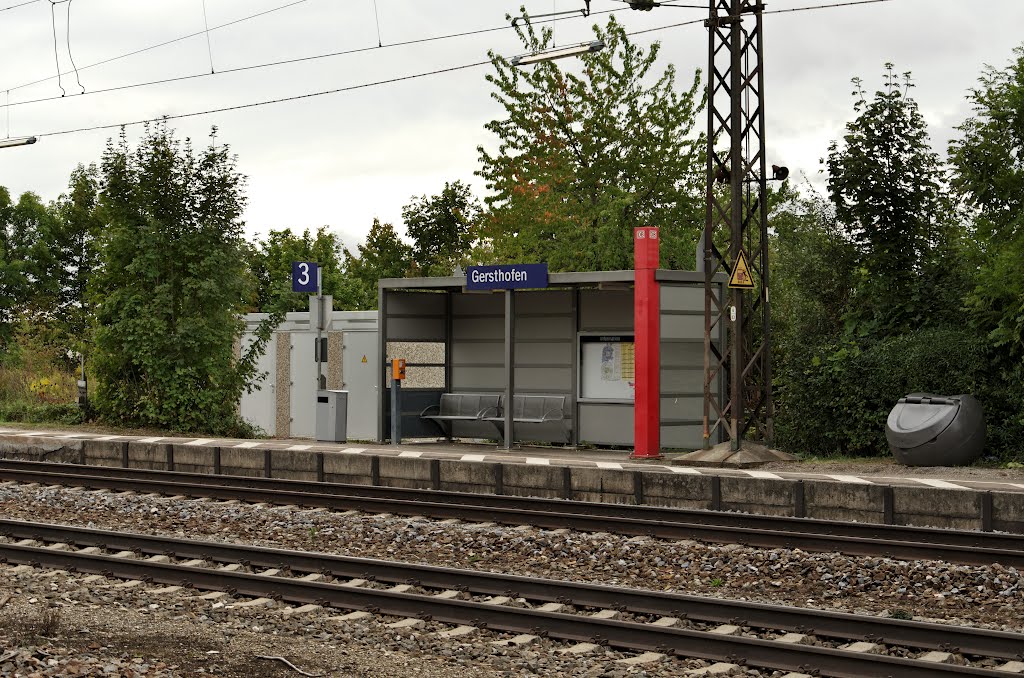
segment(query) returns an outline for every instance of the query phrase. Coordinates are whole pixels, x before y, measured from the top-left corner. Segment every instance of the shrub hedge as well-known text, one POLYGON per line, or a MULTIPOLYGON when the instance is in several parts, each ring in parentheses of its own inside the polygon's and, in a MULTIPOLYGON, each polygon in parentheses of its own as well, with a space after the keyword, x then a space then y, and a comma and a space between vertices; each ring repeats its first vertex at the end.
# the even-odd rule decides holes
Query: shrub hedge
POLYGON ((889 454, 884 432, 886 417, 899 398, 913 392, 928 392, 944 395, 973 394, 983 402, 988 426, 987 456, 1014 458, 1024 429, 1024 390, 1019 379, 994 366, 985 339, 969 329, 927 329, 861 346, 832 344, 817 347, 793 348, 779 362, 776 384, 777 402, 776 441, 779 448, 802 455, 831 456, 880 456, 889 454))

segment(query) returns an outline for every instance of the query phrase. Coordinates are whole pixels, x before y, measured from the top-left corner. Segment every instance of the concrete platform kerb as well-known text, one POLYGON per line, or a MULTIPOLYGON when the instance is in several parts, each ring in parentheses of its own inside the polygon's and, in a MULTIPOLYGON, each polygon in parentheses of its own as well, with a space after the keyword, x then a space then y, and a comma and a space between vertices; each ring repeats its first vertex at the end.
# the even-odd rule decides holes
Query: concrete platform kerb
POLYGON ((919 477, 893 477, 713 468, 675 465, 676 457, 658 463, 629 461, 629 451, 536 448, 505 452, 479 445, 413 444, 396 447, 367 444, 351 445, 282 440, 253 441, 181 438, 161 438, 78 433, 72 439, 67 432, 23 430, 0 426, 0 458, 163 470, 493 494, 716 510, 858 522, 1024 533, 1024 477, 1005 480, 997 476, 946 481, 919 477))

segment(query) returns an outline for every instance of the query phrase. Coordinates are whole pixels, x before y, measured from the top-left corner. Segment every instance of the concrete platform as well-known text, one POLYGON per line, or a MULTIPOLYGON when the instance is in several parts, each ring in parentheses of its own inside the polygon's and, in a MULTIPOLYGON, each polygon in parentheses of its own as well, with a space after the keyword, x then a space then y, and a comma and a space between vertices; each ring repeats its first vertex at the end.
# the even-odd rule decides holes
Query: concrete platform
POLYGON ((677 465, 684 454, 673 454, 656 461, 630 460, 628 450, 574 450, 559 448, 525 448, 509 452, 491 446, 440 442, 411 442, 400 446, 322 443, 306 440, 244 440, 132 436, 74 431, 19 429, 4 425, 0 430, 0 457, 140 468, 485 493, 731 511, 847 521, 1001 531, 1024 533, 1024 471, 1000 469, 926 469, 867 463, 864 468, 883 469, 883 473, 859 473, 844 466, 775 462, 767 469, 717 468, 677 465))

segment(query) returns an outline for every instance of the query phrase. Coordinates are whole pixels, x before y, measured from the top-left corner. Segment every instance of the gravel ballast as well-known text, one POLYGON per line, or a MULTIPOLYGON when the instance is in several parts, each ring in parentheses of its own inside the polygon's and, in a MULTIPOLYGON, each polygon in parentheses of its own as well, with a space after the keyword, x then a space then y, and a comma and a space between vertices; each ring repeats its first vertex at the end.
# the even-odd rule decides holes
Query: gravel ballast
MULTIPOLYGON (((967 566, 753 548, 512 527, 294 509, 10 484, 0 485, 0 515, 7 518, 414 562, 845 611, 977 625, 1017 632, 1024 624, 1019 573, 1012 568, 967 566)), ((568 645, 543 639, 522 647, 502 648, 491 643, 506 636, 482 630, 462 639, 444 639, 433 633, 451 627, 429 623, 425 629, 397 632, 375 618, 345 623, 329 620, 345 611, 321 611, 306 615, 286 615, 278 608, 236 609, 180 592, 155 601, 148 587, 119 588, 106 581, 83 584, 84 577, 22 568, 3 583, 0 598, 11 597, 0 610, 0 657, 17 650, 18 656, 0 662, 0 675, 194 675, 200 672, 242 676, 301 675, 280 661, 256 659, 257 655, 284 656, 304 671, 329 675, 463 676, 470 665, 474 675, 566 674, 584 676, 675 675, 709 665, 705 662, 674 659, 628 667, 615 661, 634 655, 604 652, 575 656, 558 652, 568 645), (58 616, 56 636, 40 633, 48 614, 58 616), (71 661, 82 662, 82 674, 56 670, 71 661)), ((745 675, 776 675, 745 669, 745 675)))

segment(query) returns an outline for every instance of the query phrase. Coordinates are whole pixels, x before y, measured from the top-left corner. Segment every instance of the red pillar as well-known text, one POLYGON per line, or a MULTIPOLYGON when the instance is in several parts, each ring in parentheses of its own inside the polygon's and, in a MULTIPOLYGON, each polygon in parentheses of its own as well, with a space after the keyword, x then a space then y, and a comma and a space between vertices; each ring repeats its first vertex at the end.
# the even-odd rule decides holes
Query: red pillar
POLYGON ((634 289, 635 392, 634 405, 634 458, 659 458, 660 454, 660 307, 659 286, 655 279, 655 272, 659 265, 659 229, 648 227, 634 229, 635 280, 634 289))

